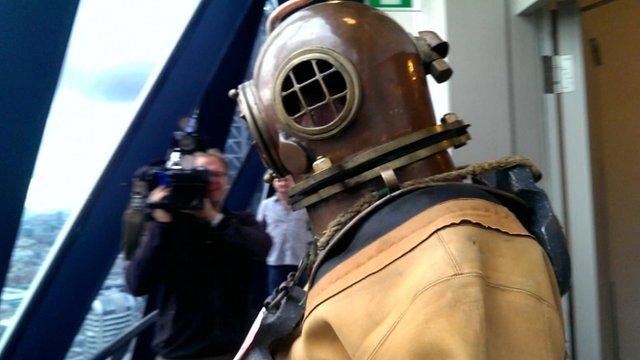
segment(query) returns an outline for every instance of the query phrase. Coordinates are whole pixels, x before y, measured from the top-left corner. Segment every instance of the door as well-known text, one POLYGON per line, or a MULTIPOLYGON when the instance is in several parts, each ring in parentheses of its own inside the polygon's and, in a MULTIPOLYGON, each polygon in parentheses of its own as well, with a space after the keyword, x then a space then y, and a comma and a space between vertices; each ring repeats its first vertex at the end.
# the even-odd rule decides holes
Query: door
POLYGON ((603 244, 605 272, 608 278, 603 285, 609 296, 604 314, 609 325, 614 358, 625 359, 637 358, 640 353, 640 342, 637 337, 640 332, 640 243, 640 140, 640 0, 616 0, 612 1, 584 1, 581 10, 584 58, 586 74, 595 208, 598 242, 603 244))

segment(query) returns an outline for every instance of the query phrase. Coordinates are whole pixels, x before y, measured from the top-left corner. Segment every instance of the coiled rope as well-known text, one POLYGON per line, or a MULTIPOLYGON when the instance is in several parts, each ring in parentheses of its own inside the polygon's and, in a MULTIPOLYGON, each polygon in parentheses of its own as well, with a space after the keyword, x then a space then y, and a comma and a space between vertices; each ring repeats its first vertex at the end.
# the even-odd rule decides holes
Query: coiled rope
MULTIPOLYGON (((502 158, 490 161, 469 165, 460 169, 423 178, 412 180, 405 182, 400 185, 402 189, 430 184, 447 182, 460 181, 472 176, 476 176, 487 171, 495 169, 502 169, 517 166, 526 166, 531 170, 535 180, 540 180, 542 176, 541 172, 531 160, 522 156, 516 155, 502 158)), ((324 250, 330 243, 335 234, 341 230, 349 221, 373 204, 385 195, 380 192, 376 191, 365 195, 350 208, 330 222, 320 238, 316 242, 317 250, 324 250)))

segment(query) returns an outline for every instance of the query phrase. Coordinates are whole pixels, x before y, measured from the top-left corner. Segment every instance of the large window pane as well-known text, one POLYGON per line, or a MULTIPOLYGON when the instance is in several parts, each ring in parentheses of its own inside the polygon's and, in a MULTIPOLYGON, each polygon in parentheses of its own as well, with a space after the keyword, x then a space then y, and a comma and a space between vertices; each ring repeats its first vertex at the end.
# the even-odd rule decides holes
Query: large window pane
MULTIPOLYGON (((109 275, 96 298, 66 357, 67 360, 78 360, 87 358, 92 354, 108 345, 127 328, 141 319, 144 308, 146 297, 135 298, 128 294, 124 282, 124 274, 126 263, 121 254, 116 260, 109 275)), ((246 122, 240 116, 240 112, 237 107, 234 116, 224 148, 224 152, 229 168, 228 180, 230 184, 234 181, 251 146, 251 139, 246 122)), ((245 77, 250 78, 252 74, 253 64, 266 37, 264 30, 264 23, 267 17, 275 7, 271 1, 267 1, 265 7, 261 26, 254 43, 250 63, 245 77)), ((256 194, 256 199, 247 210, 255 211, 262 194, 261 187, 256 194)), ((135 340, 129 345, 127 355, 131 355, 135 340)))
MULTIPOLYGON (((200 0, 109 0, 82 0, 77 13, 57 90, 50 111, 24 208, 24 214, 2 297, 0 309, 0 332, 15 321, 16 309, 29 292, 31 283, 65 223, 70 222, 81 207, 133 117, 151 84, 173 48, 200 0)), ((140 307, 136 302, 116 294, 120 285, 115 279, 105 298, 108 306, 102 309, 106 317, 112 309, 140 307)))

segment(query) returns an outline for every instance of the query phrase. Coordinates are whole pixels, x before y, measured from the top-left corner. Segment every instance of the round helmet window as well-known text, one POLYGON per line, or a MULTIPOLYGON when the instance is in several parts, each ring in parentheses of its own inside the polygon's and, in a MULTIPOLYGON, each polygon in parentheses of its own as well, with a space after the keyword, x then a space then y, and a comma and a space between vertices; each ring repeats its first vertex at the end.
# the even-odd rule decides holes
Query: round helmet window
POLYGON ((316 139, 328 137, 338 132, 352 120, 359 102, 360 95, 358 79, 354 67, 345 59, 331 50, 319 48, 305 50, 295 54, 285 64, 276 82, 276 93, 281 95, 276 97, 280 117, 299 134, 304 137, 316 139))

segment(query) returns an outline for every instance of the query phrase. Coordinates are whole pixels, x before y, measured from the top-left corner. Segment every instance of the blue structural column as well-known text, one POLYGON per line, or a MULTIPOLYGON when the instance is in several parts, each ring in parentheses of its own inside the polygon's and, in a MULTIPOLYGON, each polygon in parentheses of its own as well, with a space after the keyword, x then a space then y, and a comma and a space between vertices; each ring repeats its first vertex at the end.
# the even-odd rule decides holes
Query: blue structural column
POLYGON ((252 146, 245 157, 243 164, 234 181, 229 191, 229 194, 225 205, 232 211, 246 211, 259 186, 263 185, 262 176, 266 169, 262 163, 260 156, 255 146, 252 146))
MULTIPOLYGON (((226 59, 247 63, 247 59, 231 56, 228 52, 239 39, 251 44, 261 15, 263 0, 203 0, 162 72, 70 230, 37 285, 13 328, 8 330, 2 340, 3 347, 0 353, 1 359, 63 359, 89 308, 119 251, 121 215, 127 203, 131 176, 138 167, 163 156, 170 142, 171 134, 176 128, 176 121, 197 106, 210 83, 221 73, 227 74, 219 86, 229 89, 241 82, 244 74, 244 68, 235 76, 231 76, 237 64, 229 64, 226 59)), ((219 118, 232 117, 233 101, 225 96, 218 100, 220 109, 231 109, 230 113, 219 112, 219 118)), ((225 133, 229 130, 221 125, 216 131, 225 133)))
POLYGON ((0 1, 0 197, 2 201, 0 208, 0 290, 3 286, 10 258, 20 222, 27 191, 51 103, 55 90, 77 7, 79 0, 52 0, 43 2, 31 1, 0 1))

